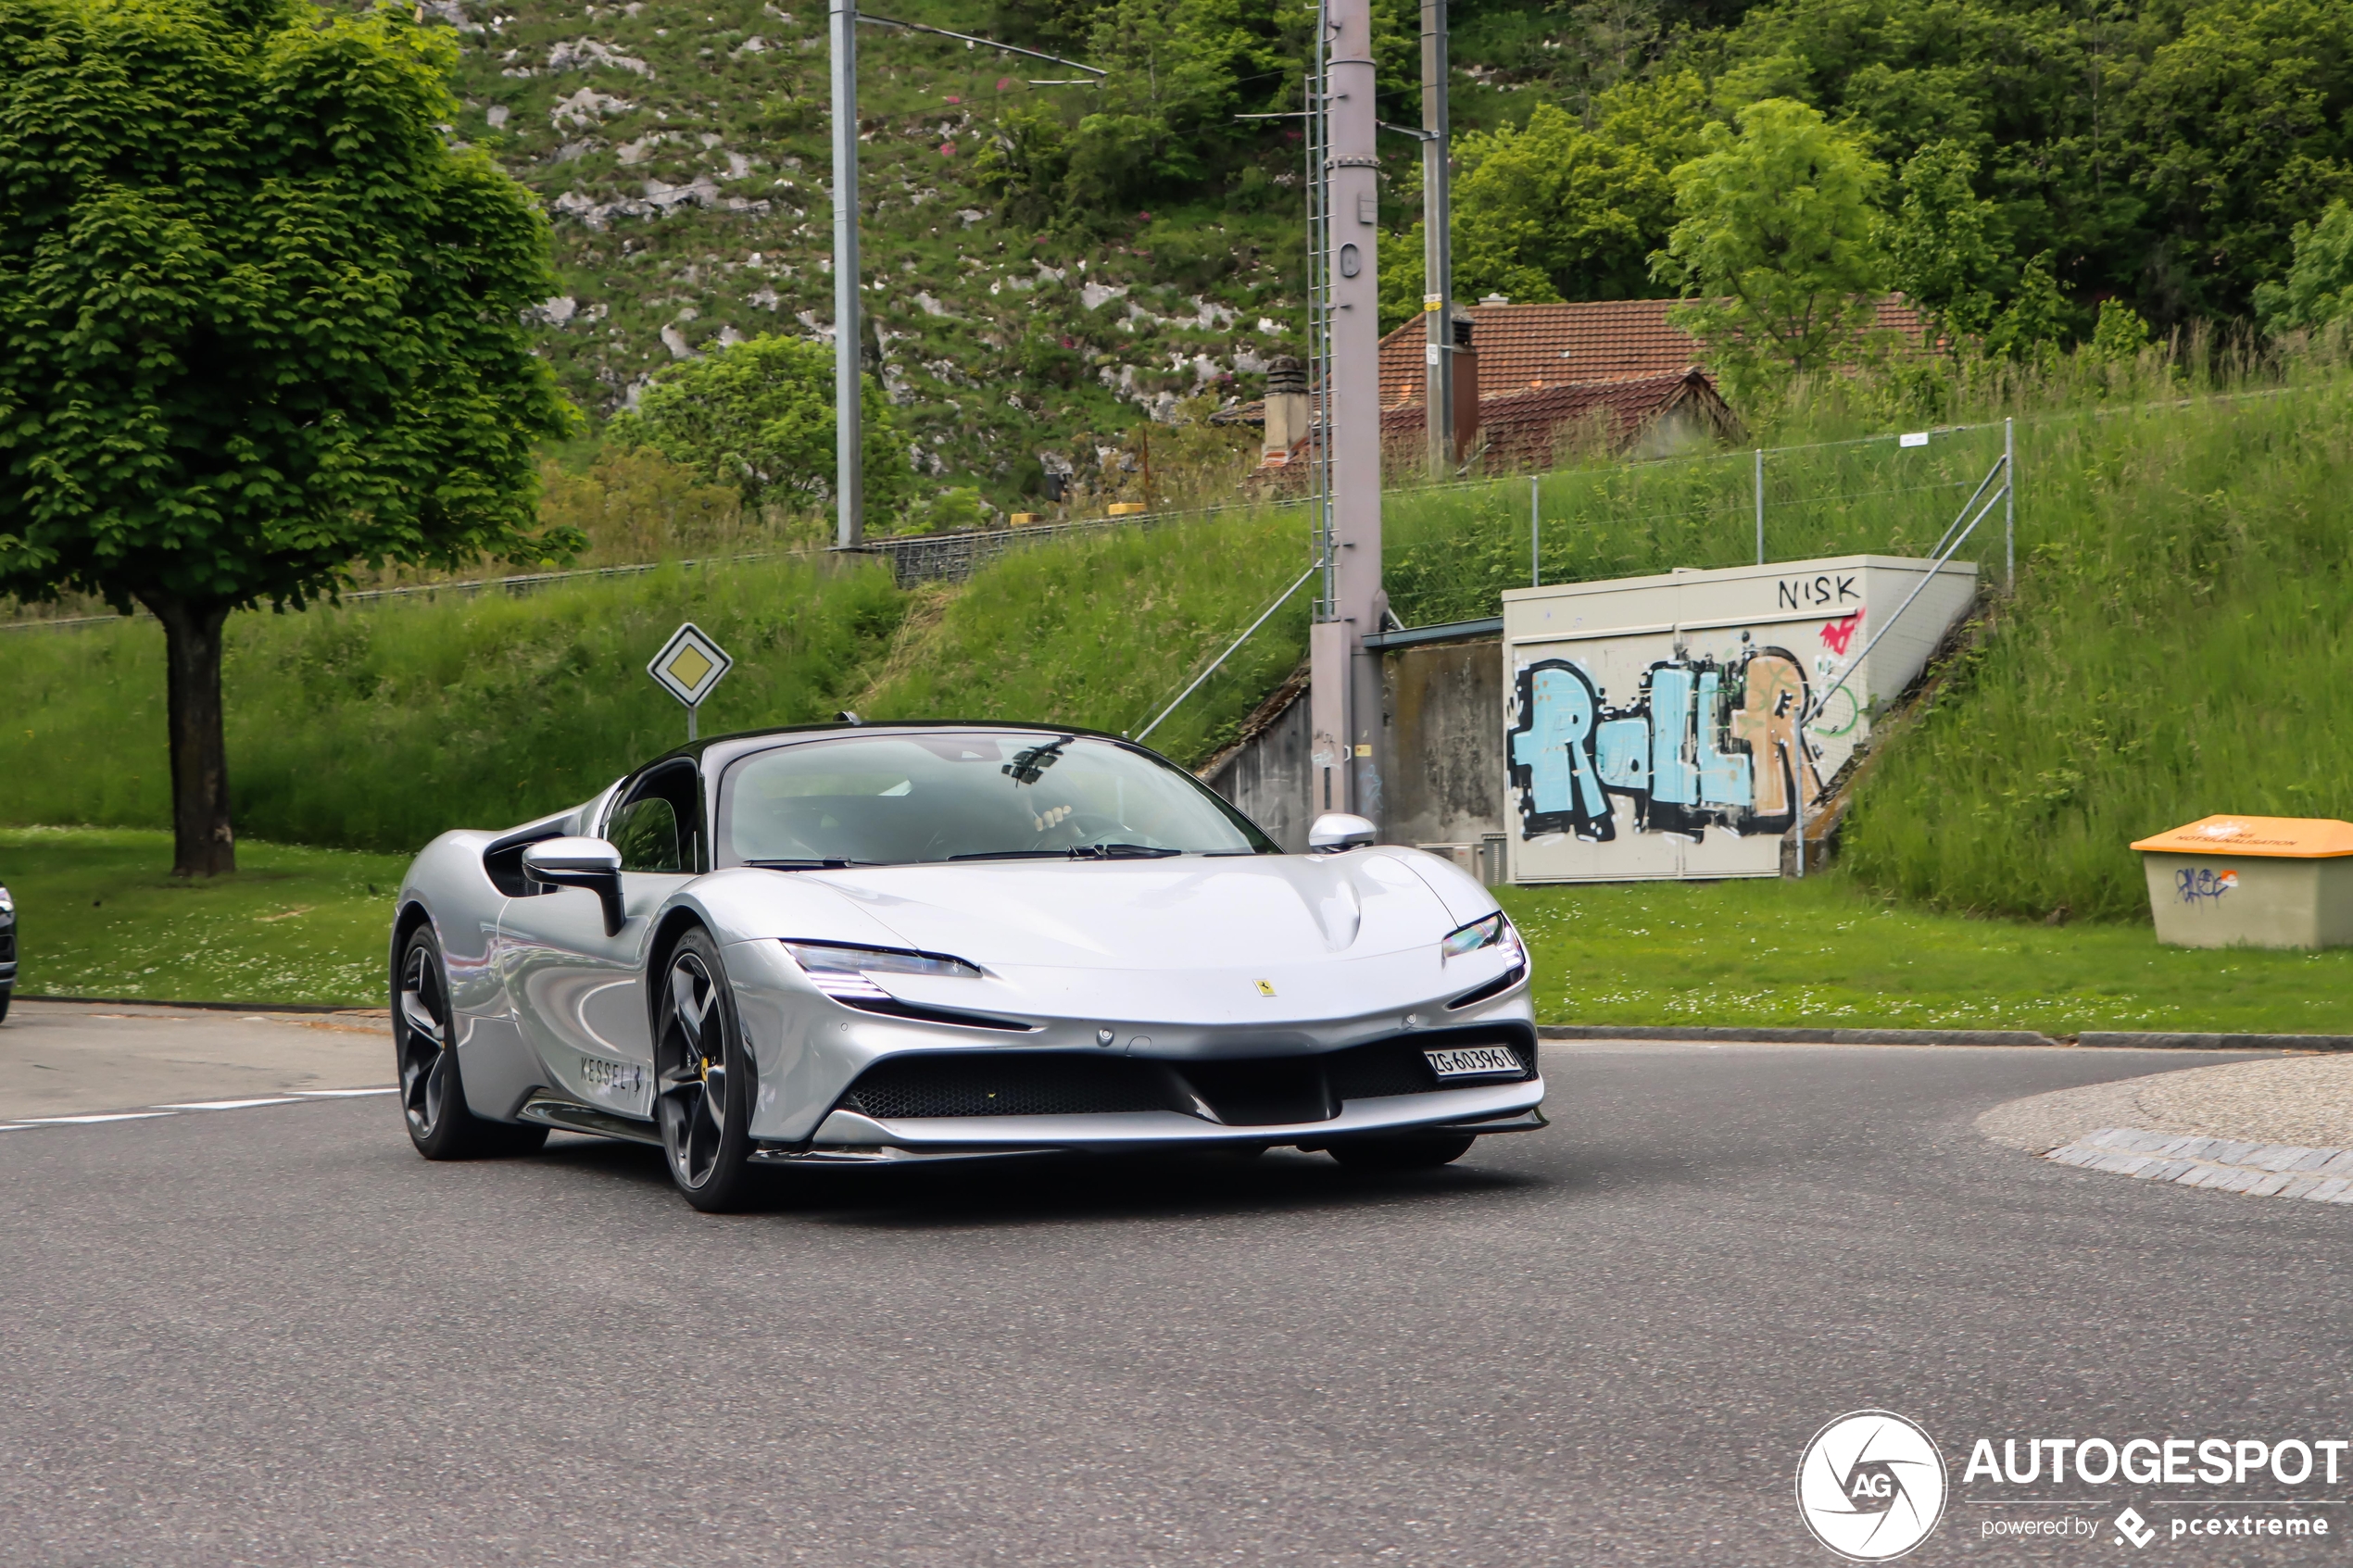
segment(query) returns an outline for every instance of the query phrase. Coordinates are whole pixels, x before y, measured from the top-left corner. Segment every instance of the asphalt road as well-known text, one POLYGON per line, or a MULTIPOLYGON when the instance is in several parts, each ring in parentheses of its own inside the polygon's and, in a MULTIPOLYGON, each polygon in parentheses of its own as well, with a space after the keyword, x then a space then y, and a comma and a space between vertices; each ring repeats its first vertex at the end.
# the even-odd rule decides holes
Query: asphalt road
MULTIPOLYGON (((785 1185, 766 1212, 715 1220, 686 1210, 647 1151, 569 1138, 528 1160, 429 1166, 409 1150, 390 1099, 348 1099, 0 1134, 0 1560, 9 1563, 1824 1564, 1792 1500, 1799 1450, 1829 1418, 1863 1406, 1901 1411, 1941 1442, 1957 1481, 1945 1524, 1908 1561, 2324 1562, 2343 1557, 2353 1507, 2328 1541, 1990 1542, 1958 1472, 1973 1436, 2349 1436, 2347 1279, 2353 1212, 2331 1205, 2233 1198, 2062 1169, 1984 1141, 1969 1125, 1979 1110, 2022 1094, 2222 1060, 2186 1052, 1657 1046, 1548 1047, 1552 1130, 1494 1140, 1442 1173, 1372 1180, 1312 1157, 826 1177, 785 1185)), ((2077 1494, 2165 1521, 2155 1490, 2120 1486, 2077 1494)))

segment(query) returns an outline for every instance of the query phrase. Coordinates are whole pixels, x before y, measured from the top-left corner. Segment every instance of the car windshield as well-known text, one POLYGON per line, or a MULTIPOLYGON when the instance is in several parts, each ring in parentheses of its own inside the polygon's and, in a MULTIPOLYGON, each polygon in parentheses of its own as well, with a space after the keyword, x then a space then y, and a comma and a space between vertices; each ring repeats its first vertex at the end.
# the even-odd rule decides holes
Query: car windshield
POLYGON ((844 863, 889 864, 1002 859, 1114 859, 1193 853, 1228 855, 1277 852, 1263 833, 1189 775, 1138 748, 1067 734, 981 731, 882 734, 786 743, 736 759, 722 777, 717 839, 721 864, 808 867, 844 863))

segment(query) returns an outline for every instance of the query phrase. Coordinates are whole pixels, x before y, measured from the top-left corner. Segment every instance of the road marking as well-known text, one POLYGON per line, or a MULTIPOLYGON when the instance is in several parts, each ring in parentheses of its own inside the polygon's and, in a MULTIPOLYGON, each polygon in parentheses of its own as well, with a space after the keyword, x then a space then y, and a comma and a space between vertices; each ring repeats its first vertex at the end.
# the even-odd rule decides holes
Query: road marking
POLYGON ((348 1098, 394 1094, 397 1092, 396 1085, 367 1088, 299 1091, 295 1092, 298 1098, 348 1098))
POLYGON ((270 1098, 226 1100, 207 1102, 190 1102, 157 1106, 155 1110, 177 1111, 221 1110, 300 1102, 296 1097, 275 1097, 270 1098))
POLYGON ((147 1110, 142 1111, 87 1114, 57 1117, 28 1119, 21 1124, 27 1126, 101 1123, 168 1116, 175 1112, 168 1110, 147 1110))

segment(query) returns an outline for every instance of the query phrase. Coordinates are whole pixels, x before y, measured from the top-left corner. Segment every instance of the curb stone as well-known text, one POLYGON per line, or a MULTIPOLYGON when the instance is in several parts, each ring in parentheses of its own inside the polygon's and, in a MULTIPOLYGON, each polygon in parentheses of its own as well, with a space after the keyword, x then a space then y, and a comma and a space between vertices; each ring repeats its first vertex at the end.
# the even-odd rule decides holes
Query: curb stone
POLYGON ((1538 1027, 1540 1040, 1708 1041, 1845 1045, 2055 1047, 2064 1042, 2037 1033, 2023 1031, 1910 1030, 1558 1025, 1538 1027))
POLYGON ((2075 1036, 2077 1045, 2095 1047, 2206 1049, 2251 1049, 2323 1051, 2353 1051, 2353 1035, 2329 1035, 2187 1034, 2182 1033, 2085 1031, 2075 1036))
POLYGON ((81 1005, 140 1007, 148 1009, 229 1011, 250 1014, 361 1014, 389 1017, 389 1009, 346 1005, 162 1000, 154 998, 94 997, 19 993, 16 1001, 81 1005))
POLYGON ((2068 1166, 2255 1197, 2277 1196, 2353 1205, 2353 1149, 2270 1144, 2107 1127, 2044 1154, 2045 1159, 2068 1166))
POLYGON ((1772 1043, 1787 1044, 2056 1047, 2072 1045, 2101 1047, 2215 1050, 2353 1051, 2353 1035, 2191 1034, 2085 1032, 2070 1038, 2029 1031, 1758 1028, 1656 1026, 1541 1025, 1537 1030, 1540 1040, 1559 1041, 1586 1040, 1772 1043))

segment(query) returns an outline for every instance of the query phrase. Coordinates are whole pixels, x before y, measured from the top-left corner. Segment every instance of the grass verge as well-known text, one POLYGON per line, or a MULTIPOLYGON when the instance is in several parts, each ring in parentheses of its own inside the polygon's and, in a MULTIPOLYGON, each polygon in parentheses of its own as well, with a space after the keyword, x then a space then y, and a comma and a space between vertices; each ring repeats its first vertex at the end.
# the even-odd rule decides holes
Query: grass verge
POLYGON ((407 857, 293 847, 249 840, 238 844, 240 871, 232 876, 191 882, 171 878, 170 834, 149 829, 0 828, 0 883, 9 887, 19 908, 19 993, 188 1001, 384 1007, 389 922, 407 857))
POLYGON ((1762 1027, 2007 1029, 2066 1035, 2083 1030, 2310 1034, 2352 1033, 2353 948, 2308 953, 2242 948, 2193 950, 2160 947, 2145 924, 2076 923, 2056 926, 1899 907, 1836 873, 1799 883, 1769 880, 1499 889, 1499 896, 1529 942, 1535 966, 1539 1019, 1545 1023, 1762 1027))

